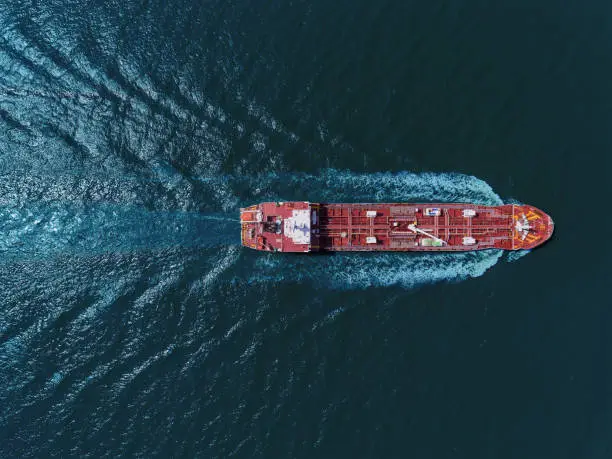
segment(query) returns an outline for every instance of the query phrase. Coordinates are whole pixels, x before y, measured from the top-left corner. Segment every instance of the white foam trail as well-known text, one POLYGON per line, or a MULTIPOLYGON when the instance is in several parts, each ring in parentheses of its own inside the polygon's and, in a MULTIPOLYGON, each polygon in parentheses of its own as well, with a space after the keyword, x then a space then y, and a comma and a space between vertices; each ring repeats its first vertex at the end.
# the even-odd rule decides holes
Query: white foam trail
MULTIPOLYGON (((443 281, 457 281, 482 275, 499 260, 503 252, 499 249, 475 252, 453 253, 343 253, 326 256, 304 256, 269 254, 250 254, 244 258, 252 263, 250 281, 257 282, 311 282, 315 285, 336 288, 362 288, 398 285, 407 288, 443 281)), ((257 177, 227 178, 245 205, 266 200, 303 200, 329 202, 468 202, 489 205, 499 205, 504 203, 487 183, 475 177, 456 173, 357 173, 327 169, 317 174, 269 174, 257 177)))
POLYGON ((211 197, 218 200, 218 204, 225 210, 235 209, 238 205, 247 205, 267 200, 305 200, 313 202, 420 202, 434 201, 445 202, 468 202, 487 205, 502 205, 503 201, 486 182, 473 176, 456 173, 422 173, 398 172, 360 173, 331 169, 325 169, 316 174, 300 173, 271 173, 252 176, 239 176, 203 177, 193 178, 211 189, 211 197))
POLYGON ((508 252, 506 259, 509 262, 514 262, 527 255, 532 251, 529 250, 518 250, 516 251, 508 252))
MULTIPOLYGON (((12 205, 0 209, 0 222, 3 237, 0 241, 0 252, 26 258, 39 255, 63 253, 97 253, 109 251, 128 251, 182 246, 193 247, 218 247, 238 244, 239 232, 236 222, 238 206, 268 200, 304 200, 330 202, 415 202, 421 201, 468 202, 492 205, 503 204, 502 200, 487 183, 475 177, 456 173, 375 173, 369 174, 327 169, 317 174, 295 173, 208 177, 197 178, 199 196, 207 207, 225 211, 207 215, 188 212, 148 211, 139 206, 123 204, 47 202, 34 206, 21 206, 12 200, 12 205)), ((296 257, 291 255, 248 254, 230 257, 230 264, 245 264, 238 271, 253 281, 308 281, 334 288, 364 288, 374 286, 400 285, 406 287, 442 281, 450 281, 479 276, 496 263, 502 252, 494 250, 468 253, 422 254, 408 253, 342 254, 327 256, 296 257)))
POLYGON ((275 254, 267 254, 255 262, 251 280, 255 282, 266 282, 275 281, 296 282, 309 281, 315 285, 341 289, 356 289, 397 285, 407 288, 444 281, 458 281, 481 276, 498 261, 502 254, 501 250, 478 251, 480 252, 423 254, 411 253, 351 253, 326 256, 289 256, 285 259, 275 254))
POLYGON ((239 232, 236 217, 223 214, 205 214, 190 212, 148 211, 137 206, 108 204, 45 203, 36 205, 0 207, 0 252, 5 260, 24 259, 52 256, 65 253, 87 255, 111 252, 130 252, 135 250, 150 249, 156 250, 174 247, 216 247, 239 243, 239 232))

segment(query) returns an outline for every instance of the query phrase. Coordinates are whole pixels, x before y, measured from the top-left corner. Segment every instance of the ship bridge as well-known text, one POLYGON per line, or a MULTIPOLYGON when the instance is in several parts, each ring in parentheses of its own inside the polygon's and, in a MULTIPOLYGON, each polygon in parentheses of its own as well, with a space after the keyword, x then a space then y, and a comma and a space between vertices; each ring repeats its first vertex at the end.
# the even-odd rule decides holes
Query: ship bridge
POLYGON ((316 212, 309 202, 267 202, 241 209, 241 237, 243 245, 257 250, 291 252, 310 252, 313 239, 313 222, 317 221, 316 212))

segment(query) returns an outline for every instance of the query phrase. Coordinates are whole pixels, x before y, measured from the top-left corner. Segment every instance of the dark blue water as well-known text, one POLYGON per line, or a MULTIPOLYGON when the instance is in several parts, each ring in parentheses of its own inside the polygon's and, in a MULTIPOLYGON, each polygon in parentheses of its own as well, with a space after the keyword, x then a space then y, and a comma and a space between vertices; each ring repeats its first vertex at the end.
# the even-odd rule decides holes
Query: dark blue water
POLYGON ((27 0, 0 4, 0 457, 403 458, 608 458, 612 456, 612 328, 608 199, 612 196, 612 5, 608 2, 417 2, 141 1, 27 0), (497 251, 457 254, 352 254, 308 257, 261 254, 239 248, 238 207, 269 199, 324 201, 396 201, 431 200, 493 204, 523 201, 548 211, 557 223, 554 239, 538 250, 507 255, 497 251))

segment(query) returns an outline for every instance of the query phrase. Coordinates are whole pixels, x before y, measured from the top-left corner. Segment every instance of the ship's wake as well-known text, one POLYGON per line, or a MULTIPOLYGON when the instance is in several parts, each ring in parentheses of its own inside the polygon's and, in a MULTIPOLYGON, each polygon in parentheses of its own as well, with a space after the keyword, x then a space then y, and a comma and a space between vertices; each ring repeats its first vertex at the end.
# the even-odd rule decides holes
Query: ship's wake
MULTIPOLYGON (((382 286, 399 285, 407 288, 443 281, 457 281, 471 277, 478 277, 498 262, 502 254, 501 249, 474 252, 454 253, 340 253, 334 255, 312 256, 265 254, 243 257, 252 263, 250 281, 255 282, 311 282, 315 285, 336 288, 364 288, 382 286)), ((235 186, 240 187, 241 205, 266 200, 304 200, 334 202, 469 202, 487 205, 499 205, 504 203, 487 183, 475 177, 456 173, 357 173, 327 169, 318 174, 278 174, 261 176, 250 187, 246 179, 238 180, 235 186)))
MULTIPOLYGON (((240 66, 224 45, 218 67, 230 98, 203 93, 202 79, 190 80, 187 75, 163 74, 152 80, 135 60, 118 57, 114 72, 97 68, 91 57, 74 46, 63 33, 50 39, 37 27, 33 37, 16 27, 6 27, 0 37, 4 49, 0 50, 0 100, 4 113, 0 131, 8 141, 0 145, 0 256, 4 262, 53 257, 66 254, 87 257, 101 254, 145 251, 158 252, 170 248, 210 248, 210 252, 230 250, 232 255, 223 265, 225 271, 254 282, 265 280, 308 281, 335 287, 353 288, 398 284, 408 286, 480 275, 499 260, 499 251, 453 254, 342 254, 326 257, 271 256, 238 249, 239 232, 236 220, 238 207, 266 200, 300 200, 338 202, 406 202, 425 201, 470 202, 492 205, 503 203, 487 183, 472 176, 455 173, 360 173, 330 169, 314 172, 269 172, 288 169, 284 158, 292 151, 308 152, 319 164, 325 149, 354 151, 337 136, 326 135, 325 123, 317 120, 318 137, 314 140, 301 140, 300 133, 284 125, 257 100, 247 97, 249 87, 241 87, 240 66)), ((206 285, 217 282, 220 276, 212 276, 206 285)))
POLYGON ((327 256, 289 256, 286 260, 268 253, 255 262, 254 275, 250 278, 254 282, 272 282, 285 281, 294 282, 311 281, 312 285, 343 289, 356 289, 397 285, 407 288, 443 281, 457 281, 480 276, 498 262, 503 252, 499 250, 490 250, 477 252, 420 254, 412 253, 346 253, 327 256))
POLYGON ((46 203, 42 204, 0 208, 0 227, 2 235, 0 239, 0 253, 4 260, 28 260, 63 255, 84 255, 88 256, 106 253, 121 253, 145 250, 159 250, 177 247, 184 248, 212 248, 240 244, 237 219, 225 214, 207 214, 179 211, 151 211, 136 206, 98 203, 87 205, 80 203, 46 203))
POLYGON ((192 179, 200 184, 217 203, 221 208, 229 212, 240 206, 248 205, 263 201, 290 200, 306 200, 314 202, 468 202, 489 205, 500 205, 504 202, 487 183, 473 176, 457 173, 415 173, 407 172, 389 173, 385 172, 373 173, 360 173, 331 169, 325 169, 317 173, 268 173, 251 176, 196 177, 192 179))
MULTIPOLYGON (((0 251, 5 261, 54 257, 61 254, 88 256, 107 253, 163 250, 169 248, 220 248, 240 245, 237 207, 265 200, 302 200, 336 202, 415 202, 422 201, 467 202, 491 205, 502 204, 502 200, 487 183, 474 177, 456 173, 357 173, 327 169, 317 174, 298 173, 266 174, 251 176, 184 177, 173 181, 173 194, 182 197, 181 210, 172 210, 172 202, 160 198, 158 211, 145 196, 152 188, 148 181, 122 184, 117 181, 107 182, 106 187, 117 188, 111 203, 100 199, 90 202, 79 200, 68 188, 55 187, 52 196, 40 191, 21 190, 0 206, 0 251), (19 202, 23 195, 38 198, 38 202, 19 202)), ((332 288, 360 288, 395 285, 407 287, 443 281, 453 281, 480 276, 500 259, 502 252, 497 250, 461 253, 348 253, 320 256, 301 256, 257 253, 246 249, 232 258, 235 269, 227 266, 234 276, 253 283, 270 282, 310 282, 332 288)))

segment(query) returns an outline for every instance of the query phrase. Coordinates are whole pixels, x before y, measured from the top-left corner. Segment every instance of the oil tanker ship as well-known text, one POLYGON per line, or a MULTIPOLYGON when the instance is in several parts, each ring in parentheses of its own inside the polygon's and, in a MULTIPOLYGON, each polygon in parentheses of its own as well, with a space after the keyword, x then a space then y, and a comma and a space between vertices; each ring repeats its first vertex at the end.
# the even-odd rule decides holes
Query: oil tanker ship
POLYGON ((489 249, 503 249, 508 250, 531 249, 545 242, 552 235, 554 224, 550 216, 533 206, 512 204, 496 206, 464 204, 361 203, 357 204, 339 203, 316 203, 297 201, 293 202, 267 202, 240 209, 242 245, 256 250, 276 252, 391 251, 465 251, 489 249))

